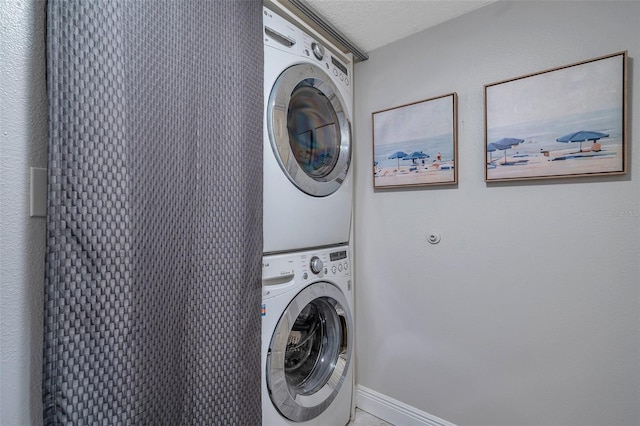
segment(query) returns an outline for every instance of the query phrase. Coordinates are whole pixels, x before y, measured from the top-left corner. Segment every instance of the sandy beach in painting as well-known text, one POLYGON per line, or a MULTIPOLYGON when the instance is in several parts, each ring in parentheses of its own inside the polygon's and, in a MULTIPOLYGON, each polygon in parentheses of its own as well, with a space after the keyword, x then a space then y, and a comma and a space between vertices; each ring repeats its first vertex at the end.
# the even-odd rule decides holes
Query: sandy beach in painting
POLYGON ((376 168, 374 172, 375 187, 414 185, 420 185, 454 183, 455 179, 454 172, 453 163, 449 164, 443 164, 441 168, 437 168, 433 165, 424 166, 404 165, 399 168, 395 167, 376 168))
POLYGON ((592 143, 584 143, 581 152, 577 143, 566 149, 553 150, 536 153, 519 153, 516 148, 512 149, 514 155, 507 155, 505 164, 505 156, 494 153, 493 158, 487 158, 487 180, 493 180, 550 177, 558 177, 571 175, 592 174, 623 171, 622 152, 622 143, 602 143, 599 150, 592 150, 592 143))

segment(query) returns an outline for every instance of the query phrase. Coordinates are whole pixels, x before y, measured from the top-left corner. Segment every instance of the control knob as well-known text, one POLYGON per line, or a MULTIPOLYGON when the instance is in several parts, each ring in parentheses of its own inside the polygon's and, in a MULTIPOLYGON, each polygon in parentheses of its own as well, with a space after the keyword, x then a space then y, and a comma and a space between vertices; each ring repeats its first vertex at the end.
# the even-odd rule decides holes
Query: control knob
POLYGON ((320 273, 323 269, 323 263, 321 259, 316 256, 313 256, 310 261, 310 265, 311 271, 315 274, 316 274, 320 273))
POLYGON ((319 60, 322 60, 324 56, 325 51, 323 46, 316 42, 312 42, 311 46, 315 57, 319 60))

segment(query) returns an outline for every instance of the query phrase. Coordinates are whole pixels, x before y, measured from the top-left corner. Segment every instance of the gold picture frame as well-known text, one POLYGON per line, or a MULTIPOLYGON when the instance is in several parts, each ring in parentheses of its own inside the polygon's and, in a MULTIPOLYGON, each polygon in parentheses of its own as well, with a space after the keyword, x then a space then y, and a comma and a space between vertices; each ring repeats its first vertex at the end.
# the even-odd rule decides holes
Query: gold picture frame
POLYGON ((373 165, 374 189, 379 189, 457 184, 457 93, 443 95, 379 111, 372 112, 373 142, 373 165))
POLYGON ((627 51, 616 53, 544 71, 490 84, 484 86, 485 118, 485 182, 574 177, 619 174, 626 173, 626 133, 627 51))

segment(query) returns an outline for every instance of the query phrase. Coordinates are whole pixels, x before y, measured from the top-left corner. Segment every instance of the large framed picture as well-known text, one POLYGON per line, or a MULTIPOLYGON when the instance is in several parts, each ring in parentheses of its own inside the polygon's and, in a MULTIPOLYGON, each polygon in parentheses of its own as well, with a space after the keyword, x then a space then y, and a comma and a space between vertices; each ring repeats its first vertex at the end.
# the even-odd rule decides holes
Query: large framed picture
POLYGON ((585 176, 612 174, 622 174, 626 172, 626 60, 627 52, 622 52, 496 83, 485 85, 485 182, 585 176))
POLYGON ((457 184, 457 93, 445 95, 371 113, 372 114, 373 134, 373 171, 374 189, 425 186, 430 185, 457 184))

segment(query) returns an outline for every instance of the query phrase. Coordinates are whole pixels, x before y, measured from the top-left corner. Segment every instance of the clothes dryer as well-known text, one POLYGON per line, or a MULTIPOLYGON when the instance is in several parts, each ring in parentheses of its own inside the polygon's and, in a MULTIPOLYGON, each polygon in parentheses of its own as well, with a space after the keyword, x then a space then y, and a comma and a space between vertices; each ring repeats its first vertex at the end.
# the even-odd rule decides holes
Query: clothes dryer
POLYGON ((291 425, 304 426, 342 426, 350 421, 353 389, 353 295, 351 287, 351 271, 349 246, 340 246, 332 248, 264 256, 263 263, 262 348, 262 388, 263 426, 291 425))
POLYGON ((351 156, 352 65, 348 57, 329 44, 321 41, 300 23, 291 22, 265 6, 263 15, 264 45, 264 210, 264 250, 265 254, 319 247, 348 242, 351 223, 352 199, 352 182, 350 170, 351 156))

